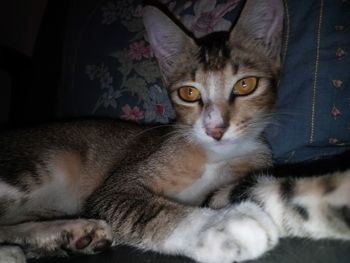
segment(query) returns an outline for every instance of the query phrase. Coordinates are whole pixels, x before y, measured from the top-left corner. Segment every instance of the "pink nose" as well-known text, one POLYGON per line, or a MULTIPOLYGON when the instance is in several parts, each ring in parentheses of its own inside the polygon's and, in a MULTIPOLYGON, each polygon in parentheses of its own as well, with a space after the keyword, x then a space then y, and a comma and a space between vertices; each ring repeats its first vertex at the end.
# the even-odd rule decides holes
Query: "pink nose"
POLYGON ((221 139, 228 127, 227 125, 224 125, 220 126, 212 128, 206 128, 206 134, 212 137, 213 138, 218 141, 221 140, 221 139))

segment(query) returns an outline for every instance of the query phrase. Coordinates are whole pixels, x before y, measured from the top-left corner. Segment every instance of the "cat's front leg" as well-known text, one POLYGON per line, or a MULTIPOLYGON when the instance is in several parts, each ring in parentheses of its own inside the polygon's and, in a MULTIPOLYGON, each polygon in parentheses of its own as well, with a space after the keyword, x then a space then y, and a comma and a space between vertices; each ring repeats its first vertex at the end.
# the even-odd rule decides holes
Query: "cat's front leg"
POLYGON ((27 222, 15 225, 0 226, 0 262, 24 262, 24 255, 28 258, 37 258, 47 256, 66 256, 69 254, 95 254, 110 246, 111 242, 111 229, 103 220, 81 219, 72 219, 70 220, 62 220, 27 222), (12 246, 3 246, 5 243, 12 246))
POLYGON ((260 207, 253 203, 245 202, 236 206, 219 210, 203 209, 198 209, 194 211, 181 221, 164 243, 164 249, 173 253, 179 253, 187 255, 200 262, 213 263, 228 263, 254 259, 265 253, 277 244, 279 235, 278 229, 271 219, 260 207))
POLYGON ((187 207, 154 194, 144 189, 134 187, 127 190, 112 190, 107 183, 105 188, 100 190, 87 201, 86 212, 89 217, 105 219, 112 227, 114 242, 118 244, 126 244, 146 250, 152 250, 162 253, 186 256, 204 263, 229 263, 257 258, 276 245, 279 236, 278 229, 271 218, 256 204, 249 202, 243 203, 233 207, 217 210, 207 208, 187 207))

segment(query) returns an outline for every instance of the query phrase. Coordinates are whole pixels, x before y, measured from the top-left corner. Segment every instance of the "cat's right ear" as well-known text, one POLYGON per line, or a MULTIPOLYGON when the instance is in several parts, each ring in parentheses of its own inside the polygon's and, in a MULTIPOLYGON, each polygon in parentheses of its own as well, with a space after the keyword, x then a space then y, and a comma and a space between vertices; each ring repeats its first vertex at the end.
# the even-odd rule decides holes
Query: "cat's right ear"
POLYGON ((271 58, 279 62, 279 60, 281 49, 284 7, 282 0, 247 0, 240 16, 230 35, 230 43, 238 43, 247 47, 248 48, 257 48, 271 58))
POLYGON ((193 39, 189 36, 167 16, 157 8, 153 6, 146 6, 143 10, 143 21, 147 34, 150 45, 158 62, 163 80, 167 86, 169 78, 174 73, 174 66, 178 58, 186 46, 191 45, 195 45, 193 39))

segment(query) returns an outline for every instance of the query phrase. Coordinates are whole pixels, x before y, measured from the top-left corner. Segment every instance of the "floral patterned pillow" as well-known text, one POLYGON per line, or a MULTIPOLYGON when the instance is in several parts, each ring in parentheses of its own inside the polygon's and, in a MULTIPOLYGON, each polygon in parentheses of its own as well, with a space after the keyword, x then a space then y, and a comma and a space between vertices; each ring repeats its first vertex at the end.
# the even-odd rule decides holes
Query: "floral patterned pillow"
MULTIPOLYGON (((144 123, 167 123, 175 118, 166 90, 161 82, 157 64, 146 38, 142 21, 142 5, 140 0, 127 1, 117 0, 108 0, 96 5, 86 22, 88 30, 85 26, 81 32, 81 38, 76 44, 75 61, 66 63, 75 65, 70 80, 67 75, 65 80, 70 82, 69 92, 64 92, 69 98, 64 98, 64 106, 61 114, 68 115, 75 113, 82 115, 109 116, 144 123), (86 97, 85 101, 81 101, 82 94, 86 97)), ((186 27, 198 37, 203 36, 213 31, 228 30, 232 24, 233 18, 237 16, 239 0, 219 1, 214 0, 178 1, 164 0, 160 1, 183 22, 186 27)), ((74 14, 71 24, 76 24, 74 14)))

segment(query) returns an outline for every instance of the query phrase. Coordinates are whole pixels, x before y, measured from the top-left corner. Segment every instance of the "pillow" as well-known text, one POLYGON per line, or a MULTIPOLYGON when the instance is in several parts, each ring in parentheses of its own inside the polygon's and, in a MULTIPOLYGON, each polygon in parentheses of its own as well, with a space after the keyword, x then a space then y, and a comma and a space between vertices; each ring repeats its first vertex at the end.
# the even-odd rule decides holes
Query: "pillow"
MULTIPOLYGON (((276 162, 281 163, 303 161, 337 153, 348 148, 350 133, 350 100, 349 73, 350 63, 348 53, 350 49, 349 1, 320 0, 300 1, 285 0, 285 34, 283 54, 284 62, 278 92, 277 110, 273 123, 266 131, 266 135, 271 145, 276 162)), ((75 1, 71 8, 65 47, 63 86, 59 111, 59 117, 76 116, 99 116, 117 118, 144 123, 168 123, 175 117, 166 91, 161 82, 157 65, 145 36, 142 21, 142 0, 111 0, 103 1, 75 1)), ((164 4, 198 37, 214 31, 228 30, 238 16, 245 1, 235 0, 218 1, 212 0, 180 1, 159 0, 164 4)))
POLYGON ((276 160, 278 163, 297 162, 318 158, 339 153, 349 148, 350 130, 350 58, 347 54, 350 50, 350 19, 350 5, 348 1, 319 0, 307 1, 299 1, 285 0, 285 35, 283 57, 284 63, 282 69, 278 92, 277 111, 274 125, 268 128, 266 132, 276 160))
MULTIPOLYGON (((87 6, 83 0, 73 6, 70 15, 65 54, 63 89, 59 111, 61 116, 105 116, 143 123, 167 123, 175 118, 167 92, 161 81, 157 63, 145 38, 142 20, 142 0, 126 1, 119 0, 115 1, 108 1, 95 1, 95 5, 87 6)), ((197 1, 161 1, 199 37, 214 31, 227 30, 231 27, 232 21, 238 14, 236 8, 241 0, 218 1, 212 0, 201 0, 197 1)))

